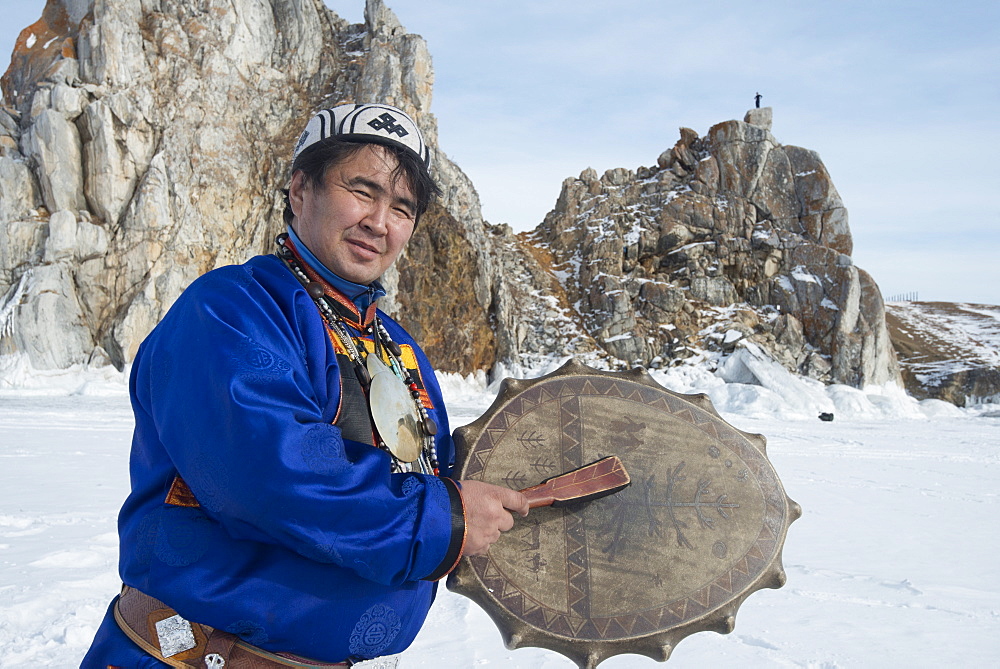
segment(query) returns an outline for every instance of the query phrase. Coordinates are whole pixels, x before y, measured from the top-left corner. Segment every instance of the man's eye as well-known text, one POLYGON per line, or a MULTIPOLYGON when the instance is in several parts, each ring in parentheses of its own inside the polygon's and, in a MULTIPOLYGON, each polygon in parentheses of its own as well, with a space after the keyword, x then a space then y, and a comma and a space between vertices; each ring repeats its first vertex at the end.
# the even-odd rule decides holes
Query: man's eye
POLYGON ((367 191, 360 189, 353 189, 353 193, 359 196, 367 199, 371 199, 371 194, 367 191))

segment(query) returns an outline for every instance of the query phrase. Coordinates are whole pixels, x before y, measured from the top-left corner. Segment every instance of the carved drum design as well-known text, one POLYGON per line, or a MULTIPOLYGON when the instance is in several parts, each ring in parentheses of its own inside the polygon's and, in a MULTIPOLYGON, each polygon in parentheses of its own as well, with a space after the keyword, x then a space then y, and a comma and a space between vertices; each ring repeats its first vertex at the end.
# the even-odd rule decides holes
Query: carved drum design
POLYGON ((766 455, 764 437, 741 432, 720 418, 705 395, 680 395, 662 388, 641 368, 625 373, 601 372, 572 361, 551 375, 528 381, 507 380, 490 410, 474 423, 456 431, 459 476, 519 489, 610 455, 618 455, 632 478, 630 487, 603 499, 563 507, 534 509, 492 547, 488 555, 463 559, 447 586, 482 605, 501 629, 508 647, 537 646, 553 649, 589 668, 618 653, 640 653, 663 661, 680 639, 699 630, 731 631, 737 607, 755 590, 784 584, 780 555, 788 525, 802 512, 786 495, 766 455))

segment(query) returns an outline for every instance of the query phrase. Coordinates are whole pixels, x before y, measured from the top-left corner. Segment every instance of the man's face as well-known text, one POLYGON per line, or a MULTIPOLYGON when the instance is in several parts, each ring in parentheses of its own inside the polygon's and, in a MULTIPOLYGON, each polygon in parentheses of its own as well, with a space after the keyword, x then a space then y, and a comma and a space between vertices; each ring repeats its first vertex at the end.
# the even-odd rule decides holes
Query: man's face
POLYGON ((396 158, 377 145, 369 144, 341 163, 328 169, 322 186, 313 186, 300 170, 293 175, 289 191, 289 199, 295 218, 292 225, 297 235, 315 256, 332 271, 343 278, 361 284, 368 284, 380 277, 396 260, 412 234, 415 223, 415 199, 405 178, 399 178, 394 185, 391 173, 397 166, 396 158))

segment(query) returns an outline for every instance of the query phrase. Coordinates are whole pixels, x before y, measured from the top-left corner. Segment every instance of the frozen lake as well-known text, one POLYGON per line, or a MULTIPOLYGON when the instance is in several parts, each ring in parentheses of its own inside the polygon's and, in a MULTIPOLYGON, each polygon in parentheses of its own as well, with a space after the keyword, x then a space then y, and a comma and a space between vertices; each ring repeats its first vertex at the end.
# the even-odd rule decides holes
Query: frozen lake
MULTIPOLYGON (((756 592, 741 606, 733 634, 698 633, 680 642, 668 663, 670 667, 884 667, 995 666, 1000 652, 1000 524, 997 519, 1000 484, 1000 417, 928 403, 874 398, 879 412, 861 406, 829 423, 803 417, 809 408, 787 409, 778 387, 766 392, 729 384, 708 389, 725 417, 738 428, 768 436, 768 451, 789 496, 803 507, 803 516, 789 530, 783 556, 789 582, 781 589, 756 592)), ((36 389, 3 391, 0 402, 0 667, 75 667, 86 650, 109 600, 118 591, 116 514, 128 490, 127 466, 132 420, 123 382, 82 386, 83 395, 45 394, 36 389)), ((402 667, 476 667, 571 668, 576 665, 556 653, 539 649, 506 650, 492 621, 471 601, 442 589, 426 626, 405 658, 402 667)), ((445 384, 454 427, 478 417, 493 399, 483 384, 449 377, 445 384)), ((602 663, 601 668, 661 666, 648 658, 624 654, 602 663)), ((858 405, 859 394, 838 408, 858 405)))

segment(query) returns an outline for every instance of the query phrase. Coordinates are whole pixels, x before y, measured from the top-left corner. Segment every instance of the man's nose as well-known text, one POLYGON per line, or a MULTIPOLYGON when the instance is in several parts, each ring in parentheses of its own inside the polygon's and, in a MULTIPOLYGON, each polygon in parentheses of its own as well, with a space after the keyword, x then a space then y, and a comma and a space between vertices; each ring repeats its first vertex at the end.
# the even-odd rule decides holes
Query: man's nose
POLYGON ((375 201, 369 209, 362 221, 365 227, 375 234, 380 236, 387 233, 390 214, 390 206, 375 201))

